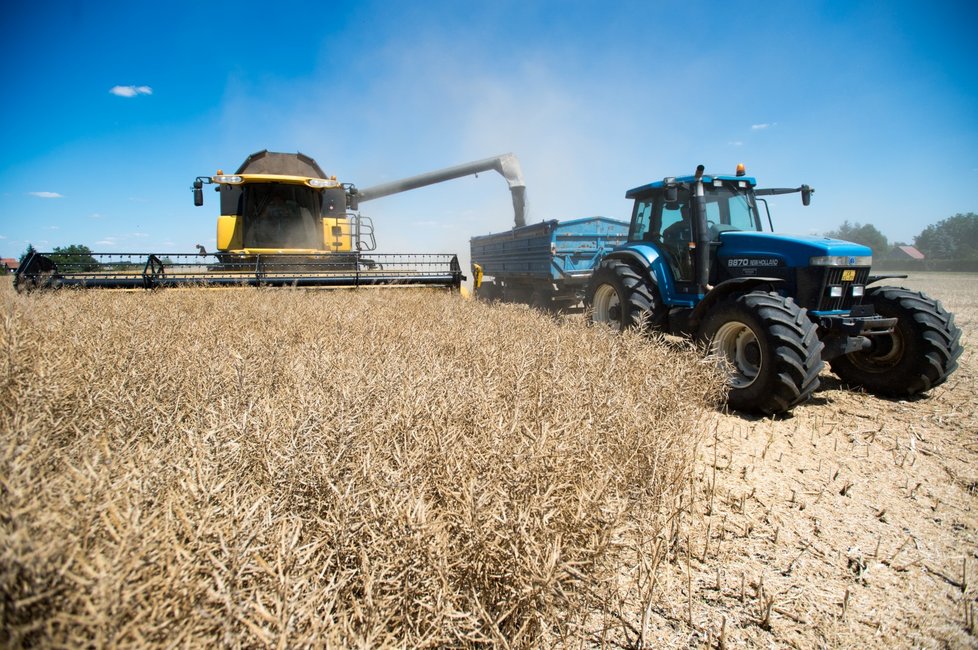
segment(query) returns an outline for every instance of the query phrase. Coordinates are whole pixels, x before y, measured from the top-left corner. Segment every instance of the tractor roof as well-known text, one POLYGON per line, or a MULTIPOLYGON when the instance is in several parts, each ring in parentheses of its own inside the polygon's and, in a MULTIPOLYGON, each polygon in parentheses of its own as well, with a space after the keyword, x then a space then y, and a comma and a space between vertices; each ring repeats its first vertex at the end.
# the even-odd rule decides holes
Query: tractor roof
POLYGON ((326 174, 312 158, 301 153, 279 153, 263 150, 250 155, 239 168, 235 174, 260 174, 290 176, 312 178, 327 178, 326 174))
MULTIPOLYGON (((631 189, 626 192, 625 198, 631 199, 663 188, 665 185, 664 180, 660 180, 641 186, 631 189)), ((754 177, 727 175, 714 175, 704 174, 703 179, 703 183, 710 183, 714 180, 730 181, 733 182, 744 181, 748 183, 750 187, 756 186, 756 180, 754 177)), ((677 177, 674 179, 677 184, 691 184, 695 182, 696 178, 692 175, 677 177)))

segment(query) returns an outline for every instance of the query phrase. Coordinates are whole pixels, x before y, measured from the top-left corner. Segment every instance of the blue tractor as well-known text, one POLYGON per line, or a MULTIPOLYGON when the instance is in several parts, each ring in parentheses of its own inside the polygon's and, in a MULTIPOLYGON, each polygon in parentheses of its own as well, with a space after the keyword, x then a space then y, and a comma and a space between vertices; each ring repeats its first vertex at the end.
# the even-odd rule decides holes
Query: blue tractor
POLYGON ((903 398, 916 395, 944 382, 957 365, 961 350, 959 329, 942 305, 924 294, 893 286, 869 286, 894 275, 871 275, 871 249, 858 244, 821 237, 777 234, 763 230, 759 204, 763 204, 769 227, 773 230, 765 196, 800 192, 804 206, 809 204, 813 190, 808 186, 786 189, 759 189, 739 164, 735 175, 706 175, 701 164, 692 176, 668 178, 629 190, 625 198, 635 199, 627 242, 605 256, 593 273, 584 296, 591 320, 623 329, 634 327, 695 338, 711 353, 729 362, 728 403, 735 410, 766 414, 783 413, 812 396, 826 360, 844 383, 881 396, 903 398))

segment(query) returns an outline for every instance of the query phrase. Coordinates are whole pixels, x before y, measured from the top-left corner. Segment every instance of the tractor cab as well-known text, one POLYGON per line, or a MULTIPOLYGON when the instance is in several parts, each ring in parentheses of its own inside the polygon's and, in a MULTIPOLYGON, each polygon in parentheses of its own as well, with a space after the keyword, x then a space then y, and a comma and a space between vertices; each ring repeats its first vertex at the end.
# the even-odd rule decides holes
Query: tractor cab
POLYGON ((628 241, 653 245, 663 257, 673 275, 675 291, 681 294, 701 294, 700 285, 696 282, 697 256, 703 251, 707 273, 707 284, 716 284, 716 254, 721 242, 721 233, 729 231, 761 232, 761 221, 753 191, 755 180, 744 176, 691 176, 679 178, 668 178, 626 192, 626 197, 635 199, 628 241), (700 208, 706 216, 702 224, 696 217, 700 208), (697 196, 697 180, 702 181, 702 194, 697 196))

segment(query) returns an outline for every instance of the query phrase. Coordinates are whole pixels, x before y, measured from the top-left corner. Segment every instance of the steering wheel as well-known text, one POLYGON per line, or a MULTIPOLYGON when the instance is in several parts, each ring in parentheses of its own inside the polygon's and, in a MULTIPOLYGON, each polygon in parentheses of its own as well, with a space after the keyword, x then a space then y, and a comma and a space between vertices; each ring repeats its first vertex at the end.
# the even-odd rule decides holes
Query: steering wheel
POLYGON ((718 240, 720 231, 719 225, 715 222, 711 220, 707 220, 708 232, 710 240, 718 240))

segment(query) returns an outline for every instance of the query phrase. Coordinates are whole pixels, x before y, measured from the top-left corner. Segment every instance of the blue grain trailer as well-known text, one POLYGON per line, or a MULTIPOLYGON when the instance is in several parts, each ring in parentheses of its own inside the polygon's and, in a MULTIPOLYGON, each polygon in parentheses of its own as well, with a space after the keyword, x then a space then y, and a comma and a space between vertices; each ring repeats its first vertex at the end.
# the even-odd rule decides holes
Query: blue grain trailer
POLYGON ((470 240, 471 258, 475 275, 475 294, 482 299, 526 303, 545 309, 569 309, 580 303, 593 271, 605 254, 627 241, 629 223, 605 217, 593 217, 566 221, 549 220, 500 233, 474 237, 470 240))

